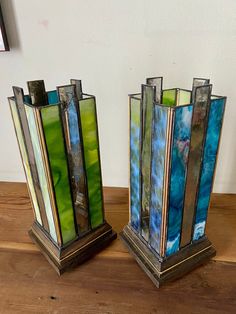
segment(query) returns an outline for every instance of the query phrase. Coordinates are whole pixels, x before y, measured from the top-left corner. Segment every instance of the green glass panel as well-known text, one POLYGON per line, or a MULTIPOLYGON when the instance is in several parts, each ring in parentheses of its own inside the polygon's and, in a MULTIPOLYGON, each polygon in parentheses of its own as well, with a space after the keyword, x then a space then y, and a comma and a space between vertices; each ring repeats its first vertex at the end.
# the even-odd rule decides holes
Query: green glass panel
POLYGON ((29 193, 30 193, 34 209, 37 222, 42 226, 42 222, 41 218, 37 199, 33 183, 32 175, 31 174, 29 162, 27 153, 24 141, 23 134, 20 122, 17 108, 14 100, 10 99, 9 101, 11 110, 17 138, 18 139, 18 143, 20 150, 23 164, 28 185, 29 193))
POLYGON ((84 151, 85 164, 85 168, 87 180, 88 193, 89 203, 89 211, 90 217, 91 227, 94 228, 102 224, 104 219, 103 214, 103 204, 102 187, 101 172, 99 150, 99 143, 97 127, 96 108, 95 100, 92 96, 91 98, 84 99, 79 101, 80 118, 81 120, 82 136, 84 151))
POLYGON ((191 103, 191 91, 181 90, 181 88, 178 92, 178 104, 177 104, 178 106, 183 105, 187 105, 191 103))
POLYGON ((163 90, 162 103, 165 105, 171 106, 175 106, 176 104, 176 97, 177 93, 176 89, 171 89, 167 90, 163 90))
POLYGON ((39 178, 39 182, 43 197, 47 219, 49 227, 49 232, 52 238, 56 241, 57 241, 56 231, 55 228, 51 205, 48 191, 49 189, 47 182, 43 159, 42 154, 40 147, 40 145, 37 128, 34 114, 34 110, 32 107, 26 106, 25 105, 25 110, 29 127, 29 128, 35 159, 37 169, 39 178))
POLYGON ((61 229, 62 239, 64 244, 72 240, 76 237, 73 208, 69 180, 67 161, 65 151, 63 135, 61 121, 59 113, 59 109, 57 105, 53 106, 48 106, 41 109, 41 114, 43 126, 47 149, 55 193, 61 229))

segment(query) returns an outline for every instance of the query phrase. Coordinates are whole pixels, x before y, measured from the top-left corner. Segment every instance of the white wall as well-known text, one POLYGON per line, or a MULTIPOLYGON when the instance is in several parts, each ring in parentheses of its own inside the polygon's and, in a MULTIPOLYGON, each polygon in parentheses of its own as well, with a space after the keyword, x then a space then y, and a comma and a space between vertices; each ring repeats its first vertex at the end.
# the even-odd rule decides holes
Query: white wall
POLYGON ((23 172, 7 101, 7 96, 11 95, 11 85, 26 86, 26 80, 44 79, 48 90, 58 85, 66 84, 70 78, 82 78, 85 91, 96 95, 98 110, 104 184, 112 186, 128 186, 128 160, 127 93, 139 92, 140 84, 149 76, 161 75, 165 77, 164 87, 180 87, 191 88, 192 77, 209 77, 214 84, 213 93, 227 95, 228 99, 214 191, 219 192, 236 192, 236 90, 235 86, 236 64, 236 0, 228 0, 112 0, 3 0, 1 1, 12 52, 0 54, 0 180, 19 181, 24 180, 23 172))

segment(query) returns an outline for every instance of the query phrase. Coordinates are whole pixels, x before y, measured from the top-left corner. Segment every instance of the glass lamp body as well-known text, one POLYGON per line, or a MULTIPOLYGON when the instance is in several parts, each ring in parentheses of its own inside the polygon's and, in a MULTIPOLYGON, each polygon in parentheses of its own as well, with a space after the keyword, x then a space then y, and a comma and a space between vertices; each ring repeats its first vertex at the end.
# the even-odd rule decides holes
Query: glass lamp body
POLYGON ((178 88, 162 90, 162 78, 147 79, 147 85, 142 85, 142 93, 129 95, 130 129, 130 218, 129 223, 121 233, 121 237, 141 266, 158 287, 167 281, 177 278, 215 255, 215 251, 205 233, 206 224, 221 133, 226 97, 212 96, 209 80, 201 79, 194 79, 192 91, 178 88))
POLYGON ((60 275, 68 267, 82 262, 91 256, 115 238, 116 234, 105 220, 103 198, 101 169, 95 97, 82 93, 81 80, 72 80, 70 85, 58 87, 55 91, 45 92, 44 81, 34 81, 28 82, 29 95, 25 96, 21 88, 13 87, 14 97, 9 97, 9 102, 17 138, 28 185, 29 194, 31 198, 35 221, 29 233, 34 242, 38 245, 46 257, 60 275))

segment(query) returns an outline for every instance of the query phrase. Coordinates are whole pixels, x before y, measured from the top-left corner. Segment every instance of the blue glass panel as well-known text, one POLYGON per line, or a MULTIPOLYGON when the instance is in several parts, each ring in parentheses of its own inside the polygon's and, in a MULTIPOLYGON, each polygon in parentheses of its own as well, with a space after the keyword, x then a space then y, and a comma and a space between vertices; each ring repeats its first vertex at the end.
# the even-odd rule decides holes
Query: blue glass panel
POLYGON ((136 98, 131 97, 130 100, 130 216, 130 221, 131 225, 135 230, 139 231, 140 227, 140 222, 141 200, 141 184, 140 180, 141 176, 140 163, 140 150, 141 144, 140 140, 141 136, 141 100, 136 98))
POLYGON ((181 229, 184 195, 185 189, 186 173, 186 169, 189 151, 190 138, 191 130, 191 121, 192 119, 193 105, 188 106, 176 108, 174 121, 174 125, 173 144, 171 162, 171 171, 169 203, 169 211, 167 233, 167 240, 166 255, 168 256, 174 253, 179 250, 180 235, 181 229))
POLYGON ((55 104, 59 102, 59 100, 58 95, 56 90, 52 91, 47 92, 48 102, 50 104, 55 104))
POLYGON ((77 109, 77 103, 75 102, 75 98, 70 96, 71 87, 70 86, 59 89, 65 89, 66 94, 68 103, 66 108, 62 112, 62 116, 64 123, 64 130, 69 137, 69 139, 65 141, 67 142, 67 147, 71 179, 74 204, 77 222, 79 229, 79 233, 83 233, 89 230, 88 203, 87 205, 86 195, 85 172, 84 173, 83 159, 80 136, 78 116, 77 109))
POLYGON ((163 186, 164 176, 165 160, 166 138, 168 115, 168 108, 156 105, 154 106, 153 121, 152 144, 151 176, 151 189, 150 212, 150 244, 157 253, 160 253, 161 229, 162 219, 162 210, 163 204, 162 200, 163 194, 163 186))
POLYGON ((31 104, 31 100, 29 96, 30 95, 25 95, 24 98, 24 102, 28 104, 31 104))
POLYGON ((208 209, 210 200, 210 196, 213 182, 213 178, 216 161, 217 151, 218 149, 221 130, 224 111, 225 103, 225 97, 220 99, 215 99, 211 101, 207 131, 205 145, 204 149, 203 162, 198 195, 197 202, 194 231, 193 236, 193 240, 197 240, 204 235, 208 209))

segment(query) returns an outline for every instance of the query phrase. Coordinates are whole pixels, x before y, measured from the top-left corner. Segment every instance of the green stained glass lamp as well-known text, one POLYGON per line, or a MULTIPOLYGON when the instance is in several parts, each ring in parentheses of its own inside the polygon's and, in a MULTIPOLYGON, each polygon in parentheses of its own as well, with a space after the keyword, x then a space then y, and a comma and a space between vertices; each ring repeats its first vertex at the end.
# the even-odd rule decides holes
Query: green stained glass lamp
POLYGON ((82 92, 82 85, 80 80, 71 80, 70 85, 60 86, 54 91, 45 92, 44 81, 32 81, 28 82, 29 95, 25 96, 22 88, 13 87, 14 97, 9 97, 9 102, 15 129, 29 190, 35 219, 29 234, 59 275, 70 267, 81 263, 93 255, 116 238, 116 234, 105 220, 104 211, 99 143, 95 97, 82 92))

